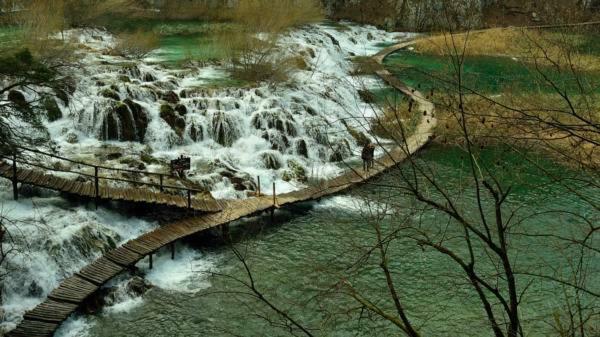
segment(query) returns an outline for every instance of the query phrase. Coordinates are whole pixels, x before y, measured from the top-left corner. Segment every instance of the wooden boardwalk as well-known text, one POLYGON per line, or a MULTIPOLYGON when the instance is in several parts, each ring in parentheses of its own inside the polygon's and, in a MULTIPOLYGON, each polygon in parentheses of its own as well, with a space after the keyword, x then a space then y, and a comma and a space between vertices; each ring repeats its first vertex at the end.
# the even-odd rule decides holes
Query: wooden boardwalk
MULTIPOLYGON (((74 275, 64 280, 60 286, 52 292, 44 302, 25 314, 24 320, 8 335, 12 337, 42 337, 51 336, 61 323, 69 317, 85 300, 105 283, 120 273, 133 267, 138 261, 162 248, 190 235, 221 226, 248 216, 292 204, 318 199, 344 191, 375 177, 388 170, 393 168, 426 145, 432 139, 432 131, 435 125, 435 119, 423 117, 415 132, 404 145, 388 152, 376 160, 374 168, 367 172, 360 169, 351 169, 343 175, 324 182, 319 185, 277 196, 275 204, 271 195, 241 200, 219 201, 222 211, 182 220, 159 228, 128 242, 122 246, 107 253, 74 275)), ((384 70, 377 73, 392 86, 411 96, 420 106, 420 113, 426 111, 431 116, 433 112, 433 105, 422 98, 418 92, 413 92, 389 73, 384 70)), ((374 60, 381 63, 388 54, 405 47, 404 43, 391 48, 386 49, 386 54, 381 58, 379 53, 374 60)), ((24 180, 30 173, 23 173, 24 180)))
POLYGON ((161 205, 202 212, 217 212, 223 209, 222 203, 214 199, 211 194, 207 192, 188 190, 181 188, 178 194, 171 194, 152 189, 136 187, 126 187, 122 188, 96 184, 92 176, 90 181, 82 181, 75 179, 64 178, 51 172, 33 168, 26 168, 19 164, 16 169, 16 180, 14 180, 15 172, 12 164, 0 159, 0 176, 21 183, 49 189, 85 198, 96 200, 109 200, 161 205))

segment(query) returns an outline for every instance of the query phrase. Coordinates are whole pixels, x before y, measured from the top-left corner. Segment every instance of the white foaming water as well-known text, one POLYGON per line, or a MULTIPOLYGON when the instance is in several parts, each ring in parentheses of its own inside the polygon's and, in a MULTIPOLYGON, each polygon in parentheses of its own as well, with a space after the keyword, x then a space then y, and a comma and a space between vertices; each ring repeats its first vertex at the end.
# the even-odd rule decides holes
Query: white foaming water
POLYGON ((217 264, 217 257, 204 255, 199 251, 185 246, 181 246, 176 249, 176 258, 172 261, 170 253, 164 251, 155 256, 153 269, 149 271, 147 261, 140 262, 137 266, 146 273, 145 278, 154 286, 162 289, 172 291, 194 293, 211 286, 207 279, 211 272, 214 272, 217 264))
POLYGON ((0 327, 0 331, 11 329, 21 320, 24 312, 36 306, 63 280, 100 256, 103 252, 155 228, 156 224, 120 215, 102 208, 96 210, 92 207, 76 206, 58 197, 58 194, 48 193, 28 199, 23 197, 18 201, 13 201, 11 188, 6 181, 0 181, 0 203, 2 207, 2 215, 12 220, 4 224, 7 230, 11 234, 14 244, 7 242, 3 243, 5 250, 11 247, 16 248, 1 267, 0 273, 8 272, 2 283, 2 309, 5 315, 0 327))
MULTIPOLYGON (((207 81, 227 77, 226 71, 215 67, 172 69, 148 59, 136 62, 101 54, 115 39, 104 31, 71 31, 69 36, 92 49, 85 51, 83 73, 75 74, 78 80, 77 89, 71 96, 68 105, 59 104, 65 117, 48 125, 51 136, 62 154, 72 157, 101 152, 101 146, 108 144, 135 157, 145 150, 164 162, 184 154, 192 157, 192 168, 188 176, 220 198, 245 198, 248 184, 239 181, 254 182, 256 176, 261 176, 262 191, 270 191, 271 182, 277 183, 277 192, 285 192, 304 187, 298 182, 286 183, 282 178, 294 167, 302 167, 307 175, 317 178, 329 178, 343 171, 336 161, 358 155, 360 148, 341 120, 357 130, 364 131, 365 118, 374 115, 372 107, 361 101, 358 92, 366 83, 370 86, 380 84, 377 80, 351 77, 352 66, 351 57, 370 55, 378 50, 377 44, 395 40, 408 35, 381 31, 373 27, 349 25, 341 31, 324 25, 312 25, 287 33, 279 42, 281 55, 301 56, 309 67, 294 72, 289 82, 275 87, 266 84, 253 88, 231 88, 209 89, 204 85, 207 81), (165 106, 180 110, 172 115, 178 126, 173 127, 160 115, 165 106), (147 128, 137 122, 133 106, 139 107, 147 119, 147 128), (112 98, 105 97, 107 92, 121 100, 131 99, 127 107, 112 98), (79 139, 74 145, 66 141, 74 135, 79 139), (116 137, 122 141, 99 141, 116 137), (135 142, 123 142, 128 137, 135 142), (119 106, 124 110, 116 113, 119 106)), ((115 161, 110 166, 123 167, 128 165, 115 161)))

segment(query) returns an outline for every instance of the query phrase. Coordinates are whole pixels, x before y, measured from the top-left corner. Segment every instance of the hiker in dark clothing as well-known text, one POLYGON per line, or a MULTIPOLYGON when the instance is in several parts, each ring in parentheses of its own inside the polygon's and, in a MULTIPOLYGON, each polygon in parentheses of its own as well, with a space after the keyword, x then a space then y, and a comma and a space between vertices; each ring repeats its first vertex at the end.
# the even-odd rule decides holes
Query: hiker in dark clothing
POLYGON ((365 171, 369 171, 374 165, 374 158, 375 146, 373 143, 369 143, 363 147, 362 154, 361 152, 361 157, 363 161, 363 170, 365 171))

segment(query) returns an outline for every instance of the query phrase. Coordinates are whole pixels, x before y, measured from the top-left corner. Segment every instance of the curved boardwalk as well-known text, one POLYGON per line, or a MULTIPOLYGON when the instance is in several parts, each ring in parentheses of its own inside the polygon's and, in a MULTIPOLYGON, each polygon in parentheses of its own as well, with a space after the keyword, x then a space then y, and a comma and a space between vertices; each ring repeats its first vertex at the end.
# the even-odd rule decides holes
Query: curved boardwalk
MULTIPOLYGON (((57 327, 76 310, 82 302, 113 277, 135 265, 138 261, 163 247, 173 243, 182 238, 213 228, 221 226, 242 218, 265 211, 296 203, 318 199, 341 192, 377 176, 393 167, 426 145, 432 137, 432 132, 436 121, 432 118, 423 118, 413 134, 402 147, 395 148, 376 160, 375 167, 368 172, 358 169, 351 169, 346 173, 336 178, 324 182, 319 185, 277 196, 275 203, 271 195, 243 200, 219 201, 222 211, 182 220, 159 228, 128 242, 122 246, 109 252, 66 280, 48 296, 44 302, 25 314, 24 319, 15 330, 8 334, 13 337, 27 337, 52 336, 57 327)), ((430 117, 433 111, 433 104, 429 103, 417 92, 413 92, 384 69, 376 73, 392 86, 410 96, 421 105, 420 113, 425 111, 430 117)), ((407 42, 386 49, 373 58, 381 64, 387 55, 412 43, 407 42)))

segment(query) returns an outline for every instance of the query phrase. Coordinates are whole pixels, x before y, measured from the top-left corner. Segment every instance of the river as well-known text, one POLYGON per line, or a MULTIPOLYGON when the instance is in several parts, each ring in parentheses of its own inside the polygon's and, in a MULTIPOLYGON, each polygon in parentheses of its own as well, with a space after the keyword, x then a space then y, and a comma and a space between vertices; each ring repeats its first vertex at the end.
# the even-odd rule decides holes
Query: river
MULTIPOLYGON (((305 204, 279 212, 273 224, 268 217, 253 218, 233 229, 234 247, 248 256, 248 262, 258 287, 264 294, 320 336, 392 336, 401 334, 394 326, 375 317, 349 310, 358 306, 348 297, 328 290, 341 280, 347 280, 369 298, 381 300, 382 305, 389 308, 390 301, 376 255, 356 265, 365 250, 376 240, 367 212, 385 209, 390 215, 383 220, 385 230, 399 228, 399 223, 438 225, 449 233, 461 234, 456 225, 445 227, 448 219, 435 211, 413 212, 421 206, 412 197, 382 185, 398 186, 398 172, 392 172, 347 194, 325 199, 318 203, 305 204)), ((141 298, 130 298, 105 309, 98 315, 73 318, 63 326, 60 336, 88 335, 92 337, 133 336, 288 336, 274 313, 252 298, 242 294, 248 290, 223 274, 246 280, 243 266, 235 256, 231 247, 215 240, 198 239, 179 246, 176 260, 171 262, 168 250, 160 254, 153 270, 147 270, 147 260, 137 264, 155 286, 141 298)), ((541 234, 579 235, 586 226, 584 219, 597 223, 599 214, 592 206, 546 178, 539 167, 565 177, 582 174, 555 166, 552 162, 533 155, 525 158, 514 152, 498 148, 483 150, 481 165, 495 168, 501 182, 511 181, 513 189, 507 210, 516 211, 509 243, 512 248, 512 261, 517 271, 567 277, 577 250, 555 239, 522 235, 541 234), (574 213, 542 213, 558 209, 574 213)), ((436 252, 419 247, 414 241, 401 235, 389 247, 394 280, 411 317, 425 336, 491 336, 481 304, 455 263, 436 252)), ((526 336, 548 336, 551 332, 549 323, 564 312, 564 286, 543 279, 518 276, 519 290, 527 288, 521 306, 521 315, 526 336)), ((478 217, 465 154, 458 148, 434 146, 419 154, 419 161, 430 166, 468 218, 478 217)), ((583 258, 588 287, 598 293, 600 261, 598 254, 587 251, 583 258)), ((495 270, 486 259, 484 250, 478 245, 477 266, 487 276, 495 270)), ((578 190, 596 204, 600 201, 598 192, 580 185, 578 190)), ((448 240, 448 246, 462 253, 461 240, 448 240)), ((583 296, 583 303, 593 304, 589 298, 583 296)))

